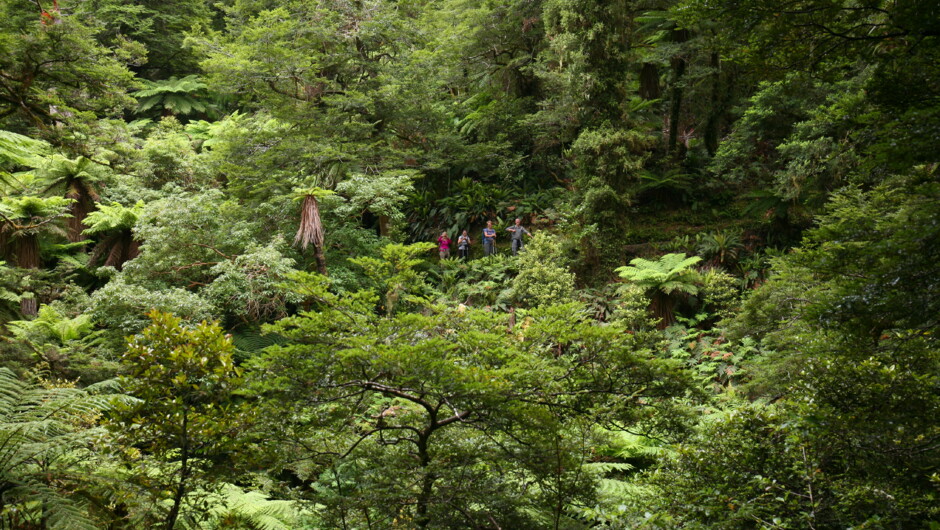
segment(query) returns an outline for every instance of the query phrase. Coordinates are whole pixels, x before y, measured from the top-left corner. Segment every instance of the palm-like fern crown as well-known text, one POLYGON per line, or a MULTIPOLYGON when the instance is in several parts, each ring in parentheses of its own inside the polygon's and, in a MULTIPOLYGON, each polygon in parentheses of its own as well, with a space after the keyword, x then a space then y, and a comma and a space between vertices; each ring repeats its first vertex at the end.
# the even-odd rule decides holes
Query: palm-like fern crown
POLYGON ((111 203, 110 205, 98 204, 98 210, 90 213, 85 219, 85 224, 89 227, 82 232, 87 235, 92 235, 106 232, 130 230, 136 225, 137 221, 142 213, 145 205, 142 201, 138 201, 133 207, 126 207, 118 203, 111 203))
POLYGON ((621 267, 616 270, 620 277, 645 288, 658 289, 668 295, 675 291, 696 294, 698 289, 694 282, 697 277, 697 272, 691 267, 702 260, 697 256, 686 257, 685 253, 673 253, 662 256, 659 260, 653 261, 640 258, 633 259, 628 266, 621 267))
POLYGON ((49 197, 19 196, 17 197, 5 197, 0 200, 0 213, 9 219, 14 220, 25 220, 49 217, 64 214, 65 210, 74 200, 63 197, 49 197))
POLYGON ((26 168, 38 168, 43 162, 44 158, 51 150, 50 145, 43 141, 37 140, 11 132, 0 130, 0 193, 9 194, 14 190, 23 188, 22 182, 13 172, 26 168))
POLYGON ((205 112, 208 106, 198 98, 205 96, 205 92, 208 86, 193 75, 179 79, 172 77, 166 80, 156 81, 142 80, 145 88, 132 94, 138 101, 137 113, 143 113, 159 105, 175 114, 185 115, 194 112, 205 112))
POLYGON ((41 166, 37 176, 46 184, 46 192, 58 186, 67 186, 66 193, 72 194, 86 190, 93 194, 91 184, 99 181, 105 177, 105 168, 85 157, 81 156, 73 160, 57 154, 47 159, 41 166))

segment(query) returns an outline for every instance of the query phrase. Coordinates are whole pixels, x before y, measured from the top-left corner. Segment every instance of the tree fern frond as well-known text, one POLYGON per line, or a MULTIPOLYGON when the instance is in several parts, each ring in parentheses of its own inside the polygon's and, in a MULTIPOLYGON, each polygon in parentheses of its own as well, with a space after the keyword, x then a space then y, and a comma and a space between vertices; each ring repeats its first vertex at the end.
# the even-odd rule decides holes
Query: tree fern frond
POLYGON ((12 497, 17 498, 28 499, 28 502, 37 506, 37 511, 41 511, 44 527, 53 530, 96 530, 101 527, 91 518, 87 514, 86 508, 71 498, 63 495, 54 489, 44 484, 29 484, 31 485, 12 488, 8 493, 12 497))
POLYGON ((101 427, 87 427, 91 421, 114 404, 116 395, 66 387, 48 387, 37 382, 22 380, 7 368, 0 368, 0 483, 4 484, 4 513, 12 527, 23 526, 42 519, 46 528, 77 529, 92 529, 101 527, 101 521, 96 521, 85 504, 72 494, 88 477, 89 461, 94 458, 88 448, 99 441, 105 432, 101 427))
POLYGON ((0 168, 5 167, 10 170, 14 167, 27 167, 32 168, 39 167, 43 161, 43 157, 51 152, 51 147, 47 142, 31 138, 4 130, 0 130, 0 168))
POLYGON ((210 506, 207 513, 208 521, 194 522, 188 518, 180 520, 183 527, 197 529, 238 527, 256 530, 290 530, 299 526, 300 519, 307 512, 298 502, 283 500, 273 500, 260 491, 246 491, 232 484, 224 484, 217 492, 210 495, 206 501, 210 506))
POLYGON ((84 232, 87 236, 110 231, 129 230, 135 226, 146 204, 139 200, 133 207, 125 207, 119 203, 113 202, 109 205, 99 204, 97 210, 88 214, 85 220, 87 227, 84 232))

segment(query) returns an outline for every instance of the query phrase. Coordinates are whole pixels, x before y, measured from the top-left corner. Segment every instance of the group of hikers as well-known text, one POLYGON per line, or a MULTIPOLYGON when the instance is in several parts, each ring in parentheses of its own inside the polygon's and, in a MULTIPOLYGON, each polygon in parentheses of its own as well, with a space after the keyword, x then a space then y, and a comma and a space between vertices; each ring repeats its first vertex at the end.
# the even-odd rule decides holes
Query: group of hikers
MULTIPOLYGON (((524 246, 523 235, 533 236, 526 228, 522 226, 520 218, 516 218, 514 224, 505 230, 511 232, 510 238, 512 254, 516 255, 524 246)), ((490 256, 495 254, 495 241, 497 234, 492 221, 487 221, 486 226, 482 231, 482 235, 484 256, 490 256)), ((465 260, 469 259, 470 246, 472 242, 467 230, 463 230, 456 243, 459 258, 465 260)), ((440 259, 446 259, 450 257, 450 247, 452 243, 447 231, 443 231, 438 239, 438 246, 440 259)))

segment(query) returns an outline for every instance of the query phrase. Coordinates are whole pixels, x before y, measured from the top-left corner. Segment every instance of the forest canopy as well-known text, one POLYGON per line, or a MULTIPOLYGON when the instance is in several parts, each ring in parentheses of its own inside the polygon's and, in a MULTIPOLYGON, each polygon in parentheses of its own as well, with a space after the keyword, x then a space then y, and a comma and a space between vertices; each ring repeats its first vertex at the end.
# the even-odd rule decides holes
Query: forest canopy
POLYGON ((3 0, 0 4, 0 529, 548 528, 940 528, 940 265, 940 5, 933 1, 479 0, 310 0, 252 1, 3 0))

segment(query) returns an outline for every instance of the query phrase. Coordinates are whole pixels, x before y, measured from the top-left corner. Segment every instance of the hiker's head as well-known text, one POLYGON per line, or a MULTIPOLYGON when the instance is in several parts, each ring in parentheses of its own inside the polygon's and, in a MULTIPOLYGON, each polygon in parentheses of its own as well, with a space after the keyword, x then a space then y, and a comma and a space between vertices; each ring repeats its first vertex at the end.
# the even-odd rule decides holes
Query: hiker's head
POLYGON ((492 228, 492 223, 493 225, 492 221, 487 221, 486 226, 487 224, 487 228, 492 228))
POLYGON ((516 218, 515 220, 515 224, 518 225, 522 224, 521 223, 521 218, 516 218))

